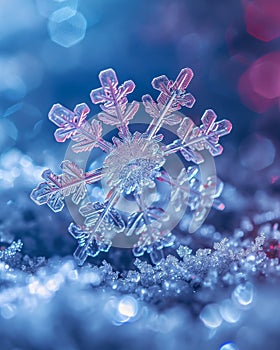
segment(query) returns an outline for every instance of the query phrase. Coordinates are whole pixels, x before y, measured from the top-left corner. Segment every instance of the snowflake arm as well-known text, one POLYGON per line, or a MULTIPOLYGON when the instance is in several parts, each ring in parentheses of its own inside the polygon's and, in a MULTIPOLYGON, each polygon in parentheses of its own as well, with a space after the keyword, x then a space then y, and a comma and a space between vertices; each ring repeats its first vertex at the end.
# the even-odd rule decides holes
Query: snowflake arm
POLYGON ((115 71, 112 69, 108 69, 100 72, 99 76, 100 82, 102 87, 97 89, 92 90, 91 94, 90 94, 92 102, 95 104, 101 104, 101 108, 104 112, 99 113, 98 117, 103 123, 111 125, 115 125, 120 131, 120 136, 126 138, 129 134, 128 125, 129 121, 133 118, 137 111, 139 107, 139 103, 135 102, 134 100, 128 108, 127 107, 128 100, 126 96, 130 93, 134 91, 135 85, 133 81, 131 80, 125 82, 118 88, 118 80, 115 71))
POLYGON ((75 224, 71 223, 68 229, 69 233, 78 241, 78 246, 74 254, 74 256, 80 266, 81 266, 89 255, 93 257, 98 255, 100 251, 108 251, 110 248, 112 243, 112 239, 115 234, 124 230, 125 226, 123 219, 114 207, 119 198, 119 191, 114 191, 111 195, 108 201, 103 204, 97 202, 93 203, 89 203, 81 207, 79 211, 85 219, 83 227, 75 224))
POLYGON ((148 207, 144 202, 143 194, 140 192, 134 194, 137 203, 139 207, 139 211, 134 213, 129 216, 127 225, 128 229, 125 235, 140 235, 139 239, 137 243, 133 249, 133 254, 137 257, 142 256, 145 252, 149 253, 151 259, 153 263, 158 264, 163 257, 163 252, 161 248, 173 245, 174 240, 174 236, 170 234, 166 235, 161 228, 160 219, 164 216, 165 212, 162 208, 152 207, 148 207))
POLYGON ((195 227, 199 227, 204 220, 209 210, 213 205, 216 210, 224 210, 224 204, 217 198, 221 195, 223 188, 223 182, 215 176, 209 177, 207 178, 205 183, 202 183, 196 176, 198 173, 198 168, 194 166, 190 166, 187 170, 183 168, 177 178, 175 179, 170 178, 166 173, 162 172, 161 176, 157 178, 160 181, 168 183, 172 186, 171 198, 171 202, 176 210, 180 210, 183 203, 187 202, 187 204, 191 211, 195 213, 190 227, 190 231, 194 232, 195 227))
POLYGON ((108 153, 113 146, 102 138, 102 127, 100 122, 94 119, 90 123, 85 119, 90 110, 88 106, 84 103, 75 106, 74 112, 59 104, 55 104, 49 112, 49 119, 59 127, 54 133, 57 142, 65 142, 66 139, 72 139, 75 143, 72 147, 72 149, 75 153, 89 151, 96 147, 100 148, 104 151, 108 153))
POLYGON ((212 156, 216 156, 221 154, 224 148, 219 143, 219 138, 231 132, 232 124, 227 120, 222 120, 216 123, 217 116, 213 110, 206 110, 201 119, 202 123, 200 127, 196 127, 192 120, 188 117, 184 118, 177 132, 179 139, 168 145, 164 146, 164 153, 166 156, 175 152, 180 151, 187 161, 192 161, 197 164, 203 162, 203 158, 200 152, 205 149, 209 150, 212 156))
POLYGON ((110 248, 111 244, 110 242, 106 243, 97 240, 90 228, 84 228, 78 225, 71 223, 68 228, 68 232, 78 241, 78 246, 75 251, 73 255, 75 259, 80 267, 84 263, 88 256, 94 257, 98 255, 102 251, 108 252, 110 248))
POLYGON ((154 236, 154 232, 150 232, 156 228, 152 226, 153 221, 157 221, 164 213, 164 211, 162 208, 152 207, 148 207, 144 205, 143 199, 143 195, 139 193, 134 196, 137 198, 136 201, 139 207, 139 211, 132 213, 128 218, 127 228, 126 233, 127 236, 135 235, 139 236, 143 233, 151 234, 150 237, 154 236))
POLYGON ((112 198, 112 200, 106 203, 102 204, 98 202, 91 203, 90 202, 80 208, 80 212, 85 218, 84 223, 86 227, 92 227, 97 232, 99 231, 102 236, 106 236, 108 231, 117 232, 122 232, 125 228, 125 224, 121 216, 117 210, 112 206, 116 203, 117 199, 112 198))
POLYGON ((54 212, 58 212, 62 210, 64 206, 64 198, 71 195, 73 203, 79 204, 86 194, 86 185, 91 184, 102 179, 103 175, 102 169, 96 169, 85 173, 73 162, 66 160, 61 163, 61 167, 64 172, 60 175, 55 175, 49 168, 42 173, 42 178, 46 181, 39 184, 31 193, 30 198, 38 205, 47 204, 54 212))
POLYGON ((160 91, 160 94, 157 99, 157 104, 150 95, 144 95, 142 99, 146 112, 152 116, 153 120, 146 132, 149 139, 153 138, 164 123, 171 125, 175 125, 181 121, 181 117, 174 113, 184 106, 191 108, 195 102, 195 98, 190 93, 186 93, 185 91, 189 84, 193 76, 193 71, 189 68, 183 68, 181 71, 175 81, 170 80, 164 75, 158 77, 153 79, 152 85, 155 89, 160 91))
POLYGON ((187 170, 184 168, 182 169, 177 178, 171 178, 164 170, 158 178, 157 176, 157 180, 167 183, 172 186, 171 195, 170 201, 175 209, 175 211, 180 211, 183 204, 188 200, 191 190, 190 184, 195 178, 198 172, 198 168, 194 166, 189 166, 187 170))

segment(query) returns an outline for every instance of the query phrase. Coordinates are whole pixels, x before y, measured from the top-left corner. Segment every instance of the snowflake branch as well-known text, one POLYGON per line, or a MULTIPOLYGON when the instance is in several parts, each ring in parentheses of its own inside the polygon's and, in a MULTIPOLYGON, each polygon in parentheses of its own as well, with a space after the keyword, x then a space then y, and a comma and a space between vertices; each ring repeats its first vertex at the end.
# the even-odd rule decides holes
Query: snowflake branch
POLYGON ((90 110, 88 106, 84 103, 75 106, 74 112, 59 104, 54 104, 48 115, 51 121, 59 127, 54 133, 57 142, 65 142, 65 140, 70 138, 77 143, 71 147, 75 153, 81 152, 90 151, 95 147, 99 147, 106 153, 110 152, 112 145, 102 138, 102 127, 100 122, 94 119, 90 123, 85 120, 90 110))
POLYGON ((85 223, 86 223, 85 230, 74 224, 70 224, 69 231, 74 238, 78 239, 79 245, 74 254, 75 259, 77 260, 79 265, 82 265, 86 259, 88 255, 93 256, 99 255, 99 251, 108 251, 111 245, 111 240, 106 239, 106 233, 102 231, 100 238, 97 239, 99 230, 103 231, 101 227, 103 224, 106 231, 111 231, 113 230, 107 227, 114 221, 119 225, 119 229, 123 231, 125 224, 114 208, 119 199, 120 195, 119 191, 116 189, 111 195, 108 201, 102 205, 95 203, 89 203, 85 206, 80 208, 80 213, 86 218, 85 223), (78 229, 78 235, 76 234, 78 229))
POLYGON ((97 181, 101 180, 104 175, 101 168, 90 171, 85 173, 74 163, 66 160, 60 164, 64 174, 59 175, 55 175, 49 168, 42 173, 42 178, 47 181, 39 184, 31 193, 30 198, 38 205, 47 204, 54 212, 58 212, 62 210, 64 206, 64 202, 63 201, 66 196, 73 194, 72 200, 75 204, 79 204, 86 194, 86 184, 92 184, 97 181))
POLYGON ((203 158, 199 151, 206 149, 208 149, 212 156, 216 156, 221 154, 224 148, 219 143, 219 137, 226 135, 231 131, 232 125, 228 120, 223 120, 215 123, 217 116, 213 110, 206 110, 201 119, 202 123, 200 127, 196 127, 192 120, 189 118, 184 118, 177 132, 179 138, 170 144, 163 147, 164 154, 167 156, 178 151, 180 151, 187 161, 192 161, 197 164, 203 162, 203 158))
POLYGON ((150 255, 151 259, 155 264, 159 262, 163 257, 162 247, 170 245, 170 239, 165 239, 159 221, 160 217, 166 212, 161 208, 149 207, 145 204, 142 191, 134 194, 134 196, 139 208, 139 212, 133 213, 128 219, 128 225, 129 229, 126 234, 131 235, 134 233, 141 236, 133 249, 133 254, 138 257, 142 255, 147 251, 150 255))
POLYGON ((178 207, 187 200, 187 204, 192 211, 196 211, 195 220, 200 221, 204 214, 205 214, 204 209, 208 210, 214 203, 215 210, 224 210, 224 204, 216 199, 221 195, 223 188, 223 182, 221 181, 215 176, 209 177, 204 184, 196 178, 198 172, 198 168, 194 166, 190 166, 187 170, 183 168, 177 178, 171 178, 166 172, 162 172, 160 177, 157 177, 157 180, 167 183, 173 188, 171 195, 171 202, 173 202, 175 207, 178 207))
POLYGON ((92 102, 95 104, 101 103, 101 108, 103 111, 98 116, 99 119, 106 124, 115 125, 120 131, 121 137, 127 138, 130 134, 128 127, 129 120, 133 118, 137 111, 139 107, 139 103, 134 101, 128 109, 127 106, 128 100, 126 96, 134 90, 135 86, 134 82, 131 80, 125 82, 118 88, 118 80, 115 71, 112 69, 108 69, 103 71, 99 75, 99 79, 102 87, 97 89, 92 90, 91 94, 90 94, 92 102))
POLYGON ((157 105, 153 100, 150 95, 143 95, 143 102, 147 112, 153 116, 153 120, 146 132, 150 141, 153 138, 161 127, 163 123, 173 125, 181 121, 181 117, 171 114, 183 107, 184 106, 191 108, 195 102, 194 97, 190 94, 185 92, 193 76, 192 69, 186 68, 181 70, 175 82, 171 81, 164 75, 153 79, 152 86, 161 92, 157 99, 157 105))

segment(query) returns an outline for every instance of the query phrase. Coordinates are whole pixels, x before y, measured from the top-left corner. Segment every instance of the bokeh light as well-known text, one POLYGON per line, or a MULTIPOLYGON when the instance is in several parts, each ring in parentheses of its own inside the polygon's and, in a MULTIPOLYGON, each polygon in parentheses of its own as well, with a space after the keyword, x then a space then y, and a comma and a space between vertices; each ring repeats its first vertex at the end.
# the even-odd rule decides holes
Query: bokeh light
POLYGON ((64 47, 68 48, 75 45, 83 39, 85 35, 87 26, 87 22, 84 16, 80 13, 76 11, 69 7, 64 7, 54 12, 53 12, 49 19, 48 27, 51 40, 56 43, 64 47))
POLYGON ((245 284, 241 284, 237 286, 234 290, 232 294, 232 299, 238 303, 240 305, 246 307, 250 305, 253 301, 254 297, 254 287, 252 283, 250 282, 246 282, 245 284))
POLYGON ((200 318, 207 327, 211 328, 215 328, 219 327, 222 323, 223 320, 222 319, 219 309, 219 305, 215 304, 207 304, 203 309, 200 314, 200 318))
POLYGON ((221 315, 226 322, 230 323, 234 323, 238 322, 241 316, 241 313, 231 299, 226 299, 221 303, 219 308, 221 315))
POLYGON ((245 17, 246 27, 249 34, 260 40, 267 42, 279 37, 280 35, 280 2, 277 0, 241 0, 245 11, 245 17))
POLYGON ((239 149, 241 162, 243 166, 253 170, 258 171, 263 169, 269 166, 273 163, 275 156, 275 148, 270 140, 266 138, 259 135, 254 134, 249 136, 244 140, 242 142, 239 149))
POLYGON ((280 52, 277 51, 263 56, 253 62, 240 78, 239 83, 239 93, 245 105, 257 112, 261 113, 266 111, 275 104, 277 104, 278 100, 280 97, 280 52))
POLYGON ((220 348, 219 350, 239 350, 239 349, 235 343, 231 342, 226 342, 228 343, 223 344, 220 348))
POLYGON ((136 300, 133 298, 128 296, 121 299, 118 305, 118 310, 121 315, 126 316, 130 319, 130 318, 135 317, 138 311, 138 304, 136 300))

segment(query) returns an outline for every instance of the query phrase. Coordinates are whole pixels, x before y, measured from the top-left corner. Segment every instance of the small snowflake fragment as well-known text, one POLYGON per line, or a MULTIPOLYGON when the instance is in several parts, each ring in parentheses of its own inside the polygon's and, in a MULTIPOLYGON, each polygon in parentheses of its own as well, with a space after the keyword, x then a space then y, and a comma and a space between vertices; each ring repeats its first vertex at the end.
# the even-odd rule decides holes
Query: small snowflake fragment
POLYGON ((160 198, 160 184, 168 186, 170 193, 170 202, 175 214, 189 207, 194 213, 194 220, 196 227, 201 224, 213 203, 217 209, 223 209, 223 204, 216 199, 221 194, 222 185, 214 174, 202 180, 198 176, 199 168, 190 164, 187 168, 183 165, 181 171, 175 176, 170 176, 164 168, 169 156, 179 151, 186 161, 198 164, 205 162, 203 151, 213 156, 221 155, 223 149, 219 142, 220 137, 229 133, 232 125, 228 120, 216 121, 217 117, 213 110, 207 110, 202 117, 200 126, 195 126, 192 120, 177 112, 183 107, 191 108, 195 102, 195 98, 186 91, 193 76, 192 69, 186 68, 181 70, 174 82, 163 75, 152 80, 152 86, 160 92, 155 102, 150 95, 144 95, 142 99, 145 112, 152 118, 145 132, 138 131, 131 133, 130 123, 137 114, 139 107, 139 102, 128 103, 128 95, 133 92, 135 85, 130 79, 119 86, 118 79, 113 69, 104 70, 99 75, 101 86, 90 93, 93 104, 99 104, 102 110, 96 118, 87 119, 91 109, 84 103, 77 105, 73 112, 59 104, 55 104, 49 113, 49 119, 59 127, 55 132, 55 138, 59 143, 71 139, 71 148, 74 153, 91 152, 95 147, 106 153, 103 166, 86 172, 72 161, 66 160, 61 163, 62 175, 56 175, 50 170, 45 170, 41 176, 45 181, 39 184, 31 193, 32 200, 39 205, 46 204, 55 212, 63 210, 65 197, 69 197, 73 204, 77 206, 82 222, 69 224, 69 232, 79 243, 74 255, 81 266, 89 255, 93 257, 102 251, 106 253, 117 238, 124 237, 131 239, 134 255, 138 257, 148 252, 154 264, 159 263, 163 257, 162 249, 173 245, 175 238, 167 224, 172 216, 164 204, 157 201, 150 203, 149 191, 154 190, 160 198), (89 187, 101 181, 106 185, 105 202, 90 202, 87 196, 89 187), (163 145, 164 135, 160 133, 165 126, 177 128, 177 138, 171 144, 163 145), (104 139, 103 130, 106 124, 118 129, 118 136, 114 136, 110 142, 104 139), (132 211, 126 213, 121 207, 121 200, 126 200, 128 209, 133 201, 132 211))
POLYGON ((10 242, 12 243, 7 246, 3 245, 2 241, 1 243, 0 250, 0 261, 6 261, 13 258, 16 254, 16 253, 21 251, 23 246, 23 244, 21 240, 10 242))

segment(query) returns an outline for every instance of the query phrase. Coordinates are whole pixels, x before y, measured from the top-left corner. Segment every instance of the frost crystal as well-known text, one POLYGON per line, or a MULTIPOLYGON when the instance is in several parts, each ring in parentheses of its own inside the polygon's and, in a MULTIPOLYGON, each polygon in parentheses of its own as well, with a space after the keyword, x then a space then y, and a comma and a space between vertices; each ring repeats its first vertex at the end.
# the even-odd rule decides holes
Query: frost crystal
POLYGON ((0 255, 0 262, 1 260, 5 261, 11 258, 16 255, 16 253, 21 251, 23 244, 20 239, 19 241, 14 241, 7 247, 1 246, 0 255))
POLYGON ((59 127, 55 132, 55 138, 59 143, 71 139, 71 148, 74 153, 89 152, 97 147, 107 154, 101 167, 86 172, 73 161, 64 160, 61 165, 63 173, 57 176, 50 170, 45 170, 42 175, 43 181, 31 192, 31 197, 37 205, 47 204, 55 213, 63 209, 67 196, 77 208, 83 223, 70 223, 69 232, 79 243, 74 255, 81 266, 89 255, 94 257, 101 251, 107 252, 117 237, 131 238, 131 246, 136 257, 148 252, 154 263, 159 263, 163 257, 162 248, 174 245, 174 236, 166 223, 171 221, 171 215, 160 200, 152 202, 148 200, 151 188, 157 192, 158 197, 164 197, 160 191, 160 184, 168 186, 170 194, 170 205, 176 213, 189 207, 194 213, 194 220, 199 227, 213 203, 216 208, 223 209, 223 205, 217 200, 222 190, 222 185, 213 174, 205 179, 198 177, 198 168, 193 165, 183 167, 176 176, 170 176, 164 168, 168 156, 179 151, 187 162, 202 164, 206 153, 212 156, 220 155, 223 149, 218 139, 231 131, 231 124, 228 120, 216 121, 217 117, 213 110, 208 110, 203 114, 201 127, 195 126, 192 120, 179 114, 181 107, 191 108, 196 100, 186 90, 193 76, 192 69, 186 68, 181 70, 175 81, 169 80, 165 75, 155 78, 151 85, 160 92, 156 101, 149 95, 144 95, 142 99, 145 111, 152 119, 144 132, 130 130, 129 125, 137 113, 140 105, 138 102, 128 103, 127 95, 133 92, 135 85, 131 79, 119 86, 117 76, 113 69, 108 69, 101 72, 99 76, 101 87, 94 90, 90 94, 92 102, 100 105, 102 112, 98 114, 98 118, 86 119, 91 109, 84 103, 77 105, 73 112, 59 104, 55 104, 49 112, 49 119, 59 127), (88 185, 97 185, 102 181, 107 185, 104 202, 91 202, 87 199, 88 185), (173 126, 178 138, 168 144, 161 143, 165 138, 161 131, 168 126, 173 126), (127 215, 117 205, 125 197, 128 203, 134 202, 136 207, 127 215), (109 143, 102 131, 106 125, 118 129, 118 136, 114 136, 109 143))

